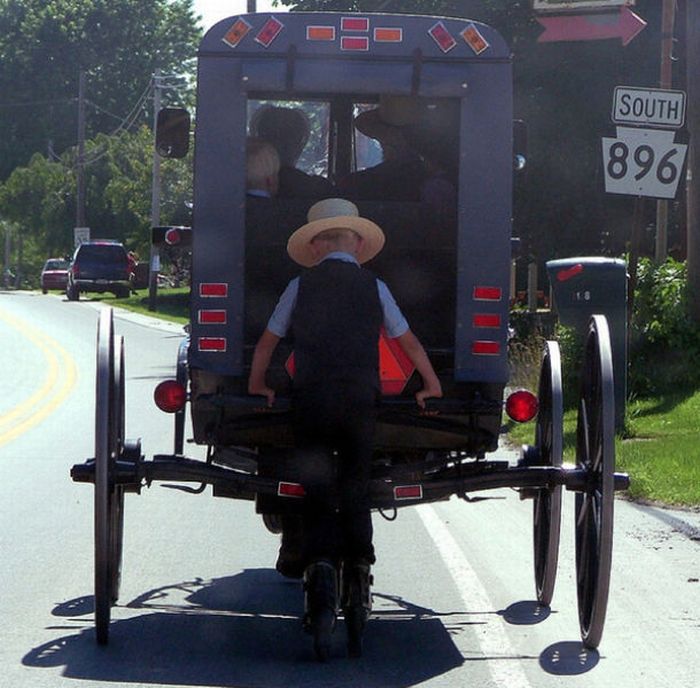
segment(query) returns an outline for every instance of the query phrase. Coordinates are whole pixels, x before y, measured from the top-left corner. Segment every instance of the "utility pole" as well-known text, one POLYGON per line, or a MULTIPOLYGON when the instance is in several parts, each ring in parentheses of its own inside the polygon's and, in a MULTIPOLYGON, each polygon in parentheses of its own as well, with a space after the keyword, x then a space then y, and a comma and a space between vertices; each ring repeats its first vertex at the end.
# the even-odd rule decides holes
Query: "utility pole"
POLYGON ((78 111, 78 149, 76 173, 76 227, 86 227, 85 212, 85 177, 84 172, 85 156, 85 74, 81 69, 79 76, 78 111))
POLYGON ((256 8, 256 0, 247 0, 247 13, 256 13, 257 9, 256 8))
POLYGON ((686 0, 686 54, 687 76, 687 125, 690 139, 687 173, 687 260, 688 282, 691 311, 691 316, 696 323, 700 324, 700 116, 700 3, 696 0, 686 0))
MULTIPOLYGON (((672 62, 673 40, 676 0, 663 0, 662 16, 661 51, 660 88, 666 90, 672 88, 672 62)), ((655 261, 660 264, 666 260, 668 248, 668 200, 657 200, 655 256, 655 261)))
MULTIPOLYGON (((161 188, 160 165, 160 156, 153 145, 152 192, 151 227, 160 226, 160 206, 161 188)), ((157 278, 160 267, 160 259, 159 248, 155 246, 152 240, 150 244, 149 275, 149 292, 148 307, 149 311, 155 311, 157 291, 157 278)), ((160 71, 156 70, 153 76, 154 100, 153 133, 155 137, 158 113, 161 107, 161 84, 160 71)))

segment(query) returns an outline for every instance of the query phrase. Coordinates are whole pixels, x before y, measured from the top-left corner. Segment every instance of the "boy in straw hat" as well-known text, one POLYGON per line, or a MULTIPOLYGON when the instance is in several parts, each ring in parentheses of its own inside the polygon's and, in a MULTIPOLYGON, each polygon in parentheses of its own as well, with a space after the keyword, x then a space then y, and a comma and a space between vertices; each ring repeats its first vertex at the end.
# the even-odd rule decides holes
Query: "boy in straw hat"
POLYGON ((289 283, 253 353, 248 393, 265 396, 270 407, 274 404, 275 392, 266 384, 265 377, 272 355, 280 339, 293 329, 296 367, 293 396, 295 443, 301 459, 306 495, 303 519, 306 605, 306 623, 314 635, 315 649, 320 660, 328 657, 337 604, 337 567, 343 565, 343 593, 341 602, 347 623, 350 654, 359 655, 361 647, 361 631, 369 611, 369 567, 375 560, 368 492, 379 384, 378 365, 378 338, 382 324, 390 338, 396 338, 423 378, 423 388, 415 395, 417 404, 424 409, 426 398, 442 396, 441 385, 424 349, 411 330, 385 284, 362 266, 381 251, 386 237, 375 223, 360 217, 356 206, 345 199, 323 199, 310 208, 307 223, 292 234, 286 247, 291 258, 307 270, 289 283))

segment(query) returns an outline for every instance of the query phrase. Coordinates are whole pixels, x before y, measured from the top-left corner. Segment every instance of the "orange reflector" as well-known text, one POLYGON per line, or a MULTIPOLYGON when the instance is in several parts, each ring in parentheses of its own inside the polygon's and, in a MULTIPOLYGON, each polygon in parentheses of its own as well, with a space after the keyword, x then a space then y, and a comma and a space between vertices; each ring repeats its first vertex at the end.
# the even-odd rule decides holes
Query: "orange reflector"
POLYGON ((228 31, 224 36, 222 40, 228 45, 234 49, 250 30, 252 28, 250 24, 241 18, 239 18, 228 31))
POLYGON ((501 324, 501 317, 497 314, 475 314, 473 317, 473 326, 483 328, 499 328, 501 324))
POLYGON ((176 413, 184 408, 187 398, 185 387, 180 383, 174 380, 167 380, 158 384, 154 391, 154 402, 159 409, 167 413, 176 413))
POLYGON ((442 51, 446 53, 453 48, 457 44, 455 39, 451 35, 442 21, 439 21, 428 31, 429 35, 433 38, 442 51))
POLYGON ((201 283, 199 291, 201 297, 227 297, 228 293, 228 283, 201 283))
POLYGON ((199 324, 226 324, 227 320, 227 314, 225 310, 219 310, 210 309, 206 310, 198 310, 198 320, 199 324))
POLYGON ((517 422, 527 422, 533 419, 536 415, 538 411, 539 405, 537 397, 531 392, 523 389, 513 393, 507 398, 506 405, 506 414, 513 420, 517 422))
POLYGON ((476 55, 478 55, 489 47, 489 43, 484 38, 474 24, 469 24, 460 34, 465 41, 472 49, 476 55))
POLYGON ((393 42, 397 43, 403 41, 403 33, 401 28, 374 28, 374 40, 377 42, 393 42))
POLYGON ((300 498, 305 496, 305 490, 301 484, 286 482, 278 482, 278 496, 289 497, 293 497, 300 498))
POLYGON ((345 17, 341 17, 341 30, 351 32, 367 32, 369 29, 369 18, 345 17))
POLYGON ((200 337, 198 340, 198 351, 219 352, 225 352, 227 347, 226 345, 227 341, 226 338, 220 337, 200 337))
POLYGON ((394 487, 394 500, 422 499, 423 495, 422 485, 416 485, 398 486, 394 487))
POLYGON ((306 39, 310 41, 335 41, 335 27, 331 26, 308 26, 306 30, 306 39))
POLYGON ((472 354, 479 355, 500 355, 500 345, 497 341, 478 340, 472 343, 472 354))
POLYGON ((341 50, 350 51, 369 51, 369 37, 357 37, 343 36, 341 39, 341 50))
POLYGON ((502 297, 502 290, 500 287, 480 286, 475 286, 472 299, 477 300, 500 301, 502 297))

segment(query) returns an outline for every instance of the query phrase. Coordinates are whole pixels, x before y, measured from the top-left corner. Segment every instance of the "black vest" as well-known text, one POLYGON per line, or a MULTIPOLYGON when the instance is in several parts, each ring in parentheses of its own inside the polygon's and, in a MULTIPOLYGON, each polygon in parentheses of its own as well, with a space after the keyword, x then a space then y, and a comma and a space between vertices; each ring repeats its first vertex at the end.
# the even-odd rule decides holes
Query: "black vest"
POLYGON ((340 380, 352 380, 378 388, 378 338, 383 319, 376 278, 372 273, 354 264, 340 260, 329 259, 306 271, 300 276, 297 300, 292 317, 296 369, 294 385, 298 387, 340 380))

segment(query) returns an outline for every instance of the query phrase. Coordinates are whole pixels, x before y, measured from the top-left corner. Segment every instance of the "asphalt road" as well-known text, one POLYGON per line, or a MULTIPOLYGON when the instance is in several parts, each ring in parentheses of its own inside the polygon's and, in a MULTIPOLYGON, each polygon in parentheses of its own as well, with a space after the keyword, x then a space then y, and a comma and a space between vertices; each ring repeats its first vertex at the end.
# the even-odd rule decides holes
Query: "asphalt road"
MULTIPOLYGON (((300 584, 285 580, 273 570, 278 540, 266 531, 250 503, 181 493, 155 486, 126 497, 125 546, 121 595, 113 614, 108 647, 95 645, 92 611, 92 487, 71 482, 69 466, 93 455, 95 304, 67 302, 60 297, 0 292, 0 688, 128 686, 344 687, 462 686, 523 688, 555 686, 696 688, 700 683, 700 514, 639 506, 618 499, 612 582, 606 629, 598 652, 585 651, 579 641, 574 585, 572 496, 566 493, 559 576, 551 611, 535 604, 531 556, 531 505, 509 490, 494 492, 491 500, 470 504, 457 500, 401 510, 395 523, 374 516, 379 562, 375 568, 374 608, 361 661, 345 659, 342 627, 338 628, 333 662, 318 666, 300 626, 302 595, 300 584)), ((172 374, 181 331, 177 327, 117 313, 115 330, 126 337, 127 435, 142 438, 145 455, 172 451, 172 419, 156 410, 150 398, 157 381, 172 374)), ((188 445, 188 454, 201 457, 203 448, 188 445)))

